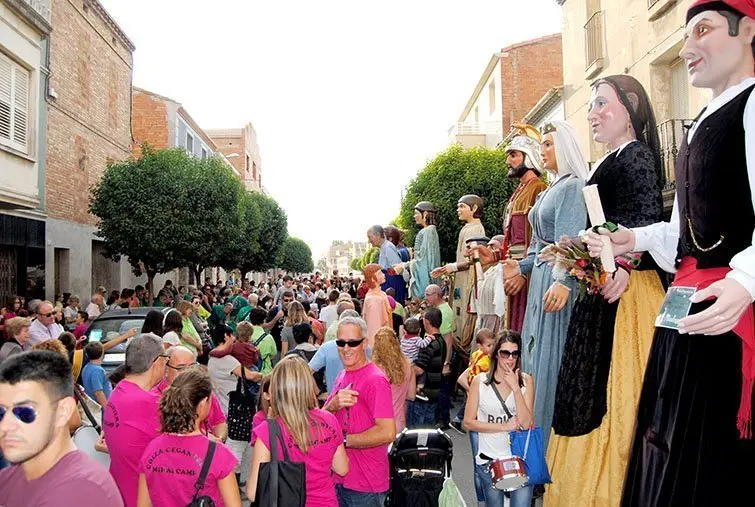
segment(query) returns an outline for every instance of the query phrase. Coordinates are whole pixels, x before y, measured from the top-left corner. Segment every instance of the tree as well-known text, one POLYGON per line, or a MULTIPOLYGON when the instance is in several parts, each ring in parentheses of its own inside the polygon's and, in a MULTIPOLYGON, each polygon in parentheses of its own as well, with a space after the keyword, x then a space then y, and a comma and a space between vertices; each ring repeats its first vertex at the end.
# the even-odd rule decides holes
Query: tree
POLYGON ((117 262, 123 256, 127 257, 134 273, 138 276, 146 274, 148 279, 150 304, 153 296, 153 282, 156 274, 166 272, 184 265, 182 238, 187 236, 196 218, 188 215, 187 211, 181 208, 181 197, 189 183, 189 168, 192 163, 185 151, 181 149, 154 151, 145 145, 141 159, 131 159, 108 166, 101 180, 90 189, 90 201, 89 210, 98 220, 98 235, 104 242, 106 256, 117 262))
POLYGON ((315 270, 310 247, 305 242, 300 239, 292 237, 287 237, 279 253, 278 267, 286 271, 296 273, 309 273, 315 270))
POLYGON ((180 249, 183 254, 184 265, 192 269, 198 284, 201 279, 201 273, 206 267, 227 265, 227 254, 229 246, 239 241, 240 224, 245 224, 245 218, 242 214, 242 201, 245 191, 240 181, 233 173, 231 168, 218 156, 201 159, 196 157, 188 156, 190 163, 186 165, 188 184, 177 197, 177 206, 190 217, 190 227, 181 229, 184 234, 179 236, 181 243, 180 249))
POLYGON ((228 242, 224 242, 222 250, 219 254, 219 265, 228 272, 238 268, 242 276, 255 269, 254 263, 260 252, 260 235, 263 225, 262 212, 255 194, 243 192, 239 202, 239 220, 235 232, 228 242))
POLYGON ((259 248, 248 259, 248 263, 243 266, 248 271, 264 271, 281 266, 276 266, 279 256, 279 252, 288 236, 287 229, 287 217, 284 211, 275 200, 261 193, 251 193, 252 200, 256 203, 260 213, 259 248))
POLYGON ((353 271, 362 271, 363 267, 361 263, 361 259, 357 258, 353 258, 350 263, 350 269, 353 271))
POLYGON ((465 194, 476 194, 484 199, 484 214, 482 221, 488 237, 501 233, 503 210, 517 182, 507 177, 506 154, 503 149, 493 149, 482 147, 466 149, 458 145, 453 145, 430 161, 408 185, 402 202, 400 214, 396 221, 397 226, 407 231, 405 242, 408 246, 412 246, 418 229, 413 219, 414 207, 419 201, 431 201, 438 211, 438 222, 437 226, 441 250, 441 257, 444 262, 454 262, 458 235, 463 224, 459 221, 456 211, 458 199, 465 194))

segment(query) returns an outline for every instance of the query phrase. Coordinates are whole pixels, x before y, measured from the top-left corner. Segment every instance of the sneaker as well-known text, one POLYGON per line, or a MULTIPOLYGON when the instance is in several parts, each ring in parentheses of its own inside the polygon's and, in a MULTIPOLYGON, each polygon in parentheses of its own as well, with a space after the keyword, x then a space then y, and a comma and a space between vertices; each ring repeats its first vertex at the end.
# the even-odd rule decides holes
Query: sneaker
POLYGON ((460 434, 465 434, 467 433, 463 426, 462 422, 454 420, 453 422, 452 420, 449 426, 460 434))

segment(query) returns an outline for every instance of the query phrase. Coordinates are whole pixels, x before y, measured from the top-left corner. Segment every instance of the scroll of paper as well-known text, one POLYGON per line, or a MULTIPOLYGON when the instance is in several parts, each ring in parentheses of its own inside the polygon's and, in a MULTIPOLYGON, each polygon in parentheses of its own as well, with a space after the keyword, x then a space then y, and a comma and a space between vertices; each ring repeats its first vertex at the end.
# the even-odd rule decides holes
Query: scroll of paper
MULTIPOLYGON (((583 193, 591 225, 594 227, 604 225, 606 221, 601 202, 598 190, 597 185, 590 185, 583 188, 583 193)), ((613 273, 616 269, 611 241, 609 237, 605 236, 600 236, 604 244, 601 254, 601 262, 604 270, 609 273, 613 273)))

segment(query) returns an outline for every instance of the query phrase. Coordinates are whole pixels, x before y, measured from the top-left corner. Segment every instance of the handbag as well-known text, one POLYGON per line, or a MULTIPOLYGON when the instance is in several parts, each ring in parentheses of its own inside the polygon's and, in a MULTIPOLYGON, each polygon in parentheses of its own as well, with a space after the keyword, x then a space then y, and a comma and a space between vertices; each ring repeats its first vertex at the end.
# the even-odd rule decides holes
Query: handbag
POLYGON ((304 462, 291 462, 288 452, 276 419, 267 419, 268 424, 271 461, 260 465, 255 501, 251 504, 255 507, 304 507, 306 502, 306 470, 304 462), (280 446, 283 451, 283 460, 278 460, 276 440, 280 442, 280 446))
MULTIPOLYGON (((548 484, 552 482, 547 466, 545 455, 545 450, 543 444, 542 429, 533 425, 530 429, 509 432, 510 446, 512 455, 520 457, 524 461, 528 477, 527 485, 530 486, 542 484, 548 484)), ((509 420, 513 416, 506 406, 504 401, 494 383, 491 385, 509 420)))
POLYGON ((245 375, 245 370, 242 365, 241 370, 242 376, 238 378, 237 383, 236 390, 229 393, 229 404, 227 421, 228 427, 228 437, 233 440, 248 442, 251 440, 252 421, 255 403, 255 397, 249 388, 245 375))
POLYGON ((217 442, 209 439, 208 449, 201 470, 200 474, 195 485, 195 491, 191 501, 187 507, 215 507, 215 501, 209 496, 205 495, 199 496, 199 493, 204 486, 212 461, 217 442))
POLYGON ((513 454, 522 458, 525 463, 529 480, 528 485, 537 485, 548 484, 552 482, 548 469, 545 457, 545 452, 541 427, 534 426, 527 430, 518 431, 509 433, 510 441, 510 446, 513 454))

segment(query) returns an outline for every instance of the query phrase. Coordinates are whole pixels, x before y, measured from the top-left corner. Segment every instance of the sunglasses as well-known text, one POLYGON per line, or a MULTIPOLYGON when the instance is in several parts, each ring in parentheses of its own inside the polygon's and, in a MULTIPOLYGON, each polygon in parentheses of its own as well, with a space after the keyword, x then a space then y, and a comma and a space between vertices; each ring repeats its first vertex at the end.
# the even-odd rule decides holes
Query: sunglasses
POLYGON ((188 365, 184 365, 174 366, 169 364, 168 362, 167 367, 177 371, 183 371, 187 369, 197 365, 199 363, 194 362, 194 363, 188 365))
POLYGON ((504 359, 508 359, 510 357, 514 357, 512 358, 516 359, 520 358, 521 354, 520 350, 511 351, 500 349, 498 352, 500 357, 504 359))
POLYGON ((49 312, 51 313, 43 314, 38 314, 42 317, 48 318, 54 315, 56 313, 54 312, 49 312))
POLYGON ((336 344, 338 348, 343 348, 347 346, 347 345, 351 348, 355 348, 361 345, 366 339, 367 338, 361 338, 363 339, 355 340, 336 340, 336 344))
MULTIPOLYGON (((25 424, 30 424, 34 422, 37 416, 37 412, 32 407, 24 406, 17 406, 10 409, 10 410, 14 415, 17 419, 25 424)), ((2 421, 4 417, 9 410, 7 409, 4 407, 0 407, 0 421, 2 421)))

